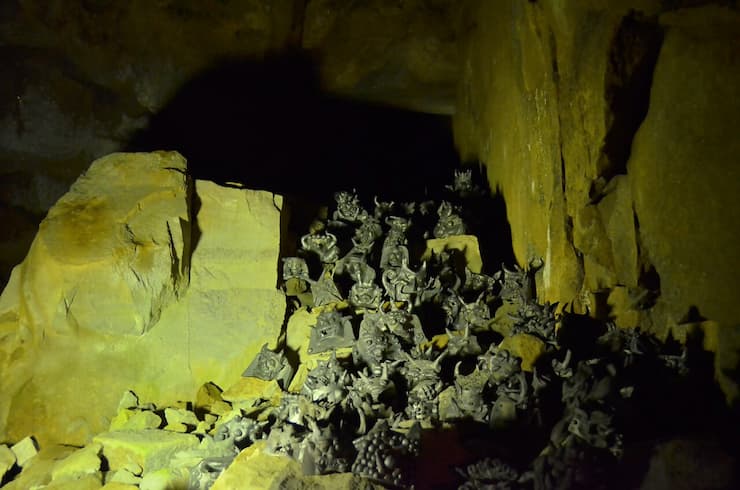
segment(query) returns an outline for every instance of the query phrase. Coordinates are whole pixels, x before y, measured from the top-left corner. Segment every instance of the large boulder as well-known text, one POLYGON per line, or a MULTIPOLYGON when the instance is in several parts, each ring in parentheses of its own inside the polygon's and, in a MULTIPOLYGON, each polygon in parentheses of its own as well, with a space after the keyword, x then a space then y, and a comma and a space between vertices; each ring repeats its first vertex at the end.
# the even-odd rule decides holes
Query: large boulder
POLYGON ((232 384, 264 342, 275 341, 281 329, 285 304, 283 294, 276 289, 282 198, 267 192, 221 187, 209 182, 191 182, 187 176, 185 160, 175 153, 115 154, 96 161, 44 219, 25 262, 15 268, 0 303, 0 439, 14 441, 33 434, 42 445, 53 442, 80 445, 108 427, 122 393, 130 389, 160 406, 194 398, 200 385, 210 381, 223 386, 232 384))

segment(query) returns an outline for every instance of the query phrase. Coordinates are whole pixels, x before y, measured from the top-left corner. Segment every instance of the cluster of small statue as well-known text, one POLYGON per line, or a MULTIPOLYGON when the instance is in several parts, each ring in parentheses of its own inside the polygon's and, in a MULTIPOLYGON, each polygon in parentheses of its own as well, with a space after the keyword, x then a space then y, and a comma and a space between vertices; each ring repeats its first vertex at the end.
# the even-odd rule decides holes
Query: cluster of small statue
MULTIPOLYGON (((489 455, 458 471, 460 489, 514 489, 599 488, 598 469, 619 461, 624 443, 617 409, 637 390, 634 380, 621 375, 641 356, 650 356, 680 374, 686 369, 686 355, 663 354, 660 344, 634 330, 628 331, 609 326, 585 349, 572 347, 559 335, 567 318, 553 305, 536 303, 533 276, 543 263, 533 260, 526 268, 503 269, 491 275, 470 271, 459 250, 448 248, 421 261, 417 246, 430 238, 450 238, 468 233, 463 216, 466 201, 482 196, 468 172, 458 172, 443 201, 398 204, 374 199, 374 209, 367 211, 356 192, 338 192, 332 216, 302 238, 298 256, 283 259, 283 278, 287 294, 299 298, 303 307, 320 309, 307 352, 329 357, 310 370, 299 392, 286 392, 267 418, 238 417, 221 426, 213 437, 231 447, 233 452, 204 460, 191 474, 191 489, 206 489, 241 449, 262 438, 270 452, 289 456, 300 462, 305 474, 351 472, 393 489, 414 487, 416 460, 423 451, 423 432, 452 427, 459 423, 476 424, 492 434, 524 427, 544 434, 545 443, 528 462, 489 455), (529 336, 545 347, 532 370, 522 370, 521 359, 499 345, 503 336, 491 330, 492 317, 504 305, 512 335, 529 336), (343 349, 352 355, 337 356, 343 349)), ((286 390, 295 372, 285 355, 264 347, 243 375, 276 381, 286 390)))

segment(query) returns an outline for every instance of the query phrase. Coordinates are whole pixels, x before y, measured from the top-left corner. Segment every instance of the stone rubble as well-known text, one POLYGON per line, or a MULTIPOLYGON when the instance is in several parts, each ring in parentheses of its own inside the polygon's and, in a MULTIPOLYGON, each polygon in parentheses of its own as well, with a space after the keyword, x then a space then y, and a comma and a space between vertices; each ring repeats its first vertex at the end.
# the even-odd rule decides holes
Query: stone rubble
MULTIPOLYGON (((430 474, 448 469, 435 483, 470 490, 489 488, 546 490, 560 488, 610 488, 630 445, 644 442, 631 424, 655 423, 649 398, 663 383, 674 396, 693 373, 687 348, 665 345, 635 329, 628 330, 569 313, 559 305, 536 303, 532 275, 543 265, 536 260, 527 268, 489 272, 483 266, 475 235, 433 238, 434 219, 426 230, 410 226, 424 220, 419 206, 385 204, 368 213, 355 193, 337 193, 337 209, 322 229, 303 237, 299 260, 284 261, 285 292, 291 279, 305 280, 306 288, 297 293, 283 336, 257 348, 242 377, 222 391, 215 383, 205 383, 197 392, 194 403, 165 407, 143 402, 131 391, 124 392, 109 431, 96 435, 91 443, 41 467, 33 477, 39 488, 62 488, 74 481, 78 488, 116 488, 214 490, 230 488, 428 488, 430 474), (381 301, 353 301, 350 294, 357 285, 381 287, 381 301), (318 276, 333 285, 340 298, 326 303, 316 290, 318 276), (442 432, 455 435, 463 446, 436 445, 430 441, 442 432), (410 252, 420 240, 428 249, 416 257, 410 252), (387 234, 362 235, 376 225, 387 234)), ((457 199, 462 220, 475 189, 453 187, 445 199, 457 199)), ((38 455, 18 459, 28 463, 8 488, 25 488, 38 455)), ((447 227, 451 212, 439 214, 447 227)))

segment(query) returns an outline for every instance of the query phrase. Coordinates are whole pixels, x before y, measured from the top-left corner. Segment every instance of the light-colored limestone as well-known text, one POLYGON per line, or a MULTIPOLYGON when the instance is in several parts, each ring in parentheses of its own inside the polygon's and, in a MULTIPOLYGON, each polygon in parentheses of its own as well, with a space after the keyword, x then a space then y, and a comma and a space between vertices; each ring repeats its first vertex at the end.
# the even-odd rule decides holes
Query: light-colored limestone
POLYGON ((127 409, 134 409, 139 407, 139 400, 135 393, 127 389, 122 396, 119 402, 118 407, 119 411, 127 409))
POLYGON ((148 331, 158 320, 163 309, 185 291, 188 281, 190 247, 189 184, 185 160, 177 153, 113 154, 95 161, 65 195, 52 207, 39 228, 39 232, 21 268, 20 286, 27 301, 25 313, 36 326, 43 325, 45 334, 71 335, 80 330, 125 335, 140 335, 148 331))
POLYGON ((465 258, 467 267, 474 273, 480 273, 482 269, 482 261, 477 237, 473 235, 457 235, 448 237, 431 239, 427 240, 427 248, 422 256, 422 260, 430 260, 432 253, 440 253, 445 250, 449 249, 461 251, 465 258))
POLYGON ((119 405, 143 409, 135 395, 118 397, 128 389, 159 406, 176 406, 179 400, 191 400, 205 382, 230 387, 265 342, 273 343, 279 334, 284 317, 285 297, 276 289, 282 197, 266 192, 224 187, 200 181, 195 184, 199 204, 197 216, 191 216, 191 187, 183 173, 185 164, 177 153, 118 154, 99 160, 48 215, 25 262, 17 268, 0 301, 0 439, 17 440, 32 432, 42 445, 57 442, 82 446, 95 434, 108 429, 119 405), (123 297, 110 291, 132 291, 123 297), (191 228, 195 242, 190 246, 191 228))
POLYGON ((545 265, 536 275, 538 300, 563 303, 575 312, 615 318, 622 327, 640 327, 663 338, 696 307, 702 317, 719 322, 722 351, 716 358, 720 383, 731 398, 740 392, 728 382, 740 356, 740 304, 737 300, 735 272, 740 266, 737 196, 740 192, 738 96, 732 91, 740 82, 740 67, 737 58, 740 17, 735 9, 713 6, 672 10, 653 0, 621 2, 532 2, 520 4, 476 0, 466 3, 464 19, 480 27, 469 31, 461 46, 462 69, 457 109, 453 122, 456 144, 464 160, 484 162, 491 187, 503 194, 512 234, 513 249, 520 266, 541 256, 545 265), (633 304, 649 287, 652 298, 644 304, 633 304))
POLYGON ((540 339, 534 336, 524 333, 520 333, 506 338, 499 344, 499 348, 506 350, 515 356, 521 358, 521 368, 523 371, 532 372, 535 363, 540 356, 546 352, 546 344, 540 339))
POLYGON ((187 469, 179 468, 174 469, 168 468, 164 468, 145 474, 139 485, 140 490, 160 490, 183 489, 188 488, 189 473, 187 469))
POLYGON ((282 391, 277 381, 275 380, 266 381, 255 377, 242 377, 233 385, 222 394, 224 400, 230 402, 235 409, 248 409, 255 405, 265 401, 276 406, 279 405, 282 395, 282 391))
POLYGON ((101 487, 102 490, 139 490, 138 484, 130 484, 119 482, 110 482, 101 487))
POLYGON ((110 431, 125 430, 139 430, 159 428, 162 423, 161 417, 155 413, 148 410, 126 409, 118 412, 111 422, 109 429, 110 431))
POLYGON ((27 436, 15 444, 10 447, 10 449, 15 456, 16 461, 19 466, 23 467, 34 457, 38 454, 38 444, 32 436, 27 436))
POLYGON ((303 472, 300 464, 289 457, 271 455, 263 452, 265 441, 259 441, 241 452, 232 463, 221 475, 212 486, 212 490, 226 490, 246 488, 262 489, 275 488, 288 488, 298 490, 369 490, 382 487, 373 485, 364 479, 348 473, 316 476, 303 476, 303 472))
POLYGON ((211 382, 207 382, 200 387, 196 395, 195 406, 196 411, 204 412, 217 415, 220 415, 231 410, 231 406, 226 402, 224 402, 221 395, 222 391, 220 388, 211 382))
POLYGON ((51 446, 42 447, 36 457, 32 458, 19 475, 13 480, 3 487, 3 490, 27 490, 48 485, 51 481, 51 475, 55 465, 75 451, 74 447, 58 445, 49 445, 51 446))
POLYGON ((101 462, 100 455, 102 448, 101 444, 93 443, 76 451, 63 460, 56 464, 52 472, 52 481, 61 480, 69 480, 78 479, 90 475, 95 475, 99 473, 101 468, 101 462))
POLYGON ((70 478, 72 479, 63 478, 58 480, 54 480, 42 488, 45 490, 97 490, 102 488, 102 474, 99 472, 92 474, 88 474, 82 475, 78 478, 70 478))
POLYGON ((141 477, 133 474, 133 473, 125 469, 121 469, 113 471, 107 472, 105 476, 105 481, 106 485, 113 483, 119 483, 129 485, 137 485, 141 482, 141 477))
POLYGON ((704 315, 729 325, 740 320, 740 307, 734 287, 737 280, 735 272, 740 266, 740 255, 736 251, 739 235, 740 210, 737 205, 737 196, 740 189, 740 168, 737 164, 740 142, 736 133, 740 118, 740 104, 731 88, 740 83, 740 64, 733 56, 739 45, 737 30, 740 25, 740 15, 721 9, 707 9, 664 17, 669 25, 654 74, 650 110, 636 136, 629 165, 629 175, 633 188, 635 207, 640 223, 640 236, 661 278, 661 290, 666 300, 674 305, 674 320, 686 313, 692 304, 704 315), (679 72, 690 74, 679 82, 675 78, 679 72))
POLYGON ((737 245, 740 241, 740 207, 736 204, 740 191, 740 166, 737 159, 740 149, 737 129, 740 125, 740 101, 733 87, 740 85, 740 62, 736 55, 740 46, 740 14, 736 11, 715 7, 704 7, 663 15, 660 21, 667 26, 664 40, 654 72, 649 111, 634 140, 628 170, 639 227, 640 242, 660 278, 661 308, 652 314, 655 329, 663 334, 675 323, 680 323, 693 306, 701 316, 719 322, 722 349, 717 354, 718 377, 729 398, 739 397, 738 386, 731 382, 740 350, 740 304, 737 293, 737 271, 740 267, 740 256, 737 245))
POLYGON ((194 413, 185 409, 165 408, 164 413, 167 424, 163 429, 178 432, 187 432, 199 425, 199 421, 194 413))
POLYGON ((106 432, 95 436, 94 441, 102 445, 102 454, 108 462, 110 470, 129 469, 134 465, 142 468, 144 474, 168 467, 177 453, 197 448, 199 441, 197 437, 189 434, 181 434, 168 431, 149 429, 151 430, 106 432))
POLYGON ((482 0, 468 3, 465 19, 484 28, 471 30, 462 44, 461 55, 463 59, 457 110, 453 122, 456 144, 463 160, 485 162, 491 188, 501 192, 505 200, 508 221, 511 225, 513 251, 520 266, 542 257, 545 266, 537 273, 537 290, 541 301, 572 301, 581 288, 582 271, 568 234, 568 204, 562 190, 568 184, 562 171, 561 135, 559 126, 557 74, 552 71, 553 66, 559 66, 554 56, 561 53, 560 39, 555 50, 554 39, 541 3, 504 4, 482 0))

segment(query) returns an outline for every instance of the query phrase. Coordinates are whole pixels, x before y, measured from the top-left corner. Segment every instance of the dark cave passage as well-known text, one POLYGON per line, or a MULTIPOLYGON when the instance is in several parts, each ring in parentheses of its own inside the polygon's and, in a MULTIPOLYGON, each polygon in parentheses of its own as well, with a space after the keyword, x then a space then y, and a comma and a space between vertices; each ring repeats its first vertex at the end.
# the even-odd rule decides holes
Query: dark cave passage
MULTIPOLYGON (((127 145, 126 151, 177 150, 187 159, 189 172, 196 179, 210 180, 220 184, 239 183, 251 189, 268 190, 285 196, 290 215, 287 231, 293 235, 307 228, 322 206, 332 205, 334 192, 355 189, 371 208, 373 196, 395 203, 443 199, 445 186, 450 184, 461 164, 453 141, 450 117, 416 112, 339 98, 322 92, 313 62, 304 54, 285 54, 261 60, 228 60, 220 62, 183 86, 164 109, 152 117, 148 126, 136 134, 127 145)), ((503 198, 496 194, 478 199, 472 206, 468 203, 469 230, 480 238, 484 263, 491 268, 515 262, 503 198)), ((490 194, 485 177, 475 165, 466 165, 475 175, 476 182, 490 194)))
POLYGON ((195 178, 212 180, 218 183, 239 182, 250 188, 263 189, 284 194, 311 196, 329 196, 337 190, 354 188, 363 193, 375 193, 379 188, 390 198, 407 199, 422 198, 426 187, 439 187, 448 182, 453 168, 459 165, 451 134, 449 117, 424 114, 337 98, 322 92, 311 61, 305 55, 278 55, 261 61, 230 60, 219 63, 184 85, 162 111, 152 117, 150 124, 130 141, 127 151, 177 150, 187 158, 190 171, 195 178))

